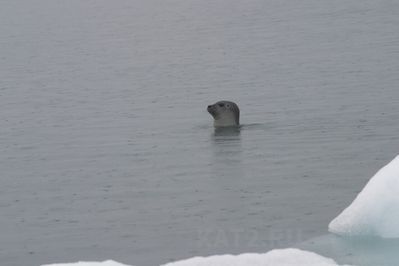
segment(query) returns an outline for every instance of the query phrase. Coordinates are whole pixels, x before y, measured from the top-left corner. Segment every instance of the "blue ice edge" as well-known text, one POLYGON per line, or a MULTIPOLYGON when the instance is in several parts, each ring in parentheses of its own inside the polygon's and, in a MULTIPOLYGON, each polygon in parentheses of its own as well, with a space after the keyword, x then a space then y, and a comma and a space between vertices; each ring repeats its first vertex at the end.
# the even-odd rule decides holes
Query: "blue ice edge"
POLYGON ((362 236, 350 237, 336 235, 331 233, 311 239, 293 246, 297 248, 314 252, 322 256, 334 259, 339 264, 346 264, 362 266, 390 266, 399 265, 399 239, 389 239, 377 237, 362 236))

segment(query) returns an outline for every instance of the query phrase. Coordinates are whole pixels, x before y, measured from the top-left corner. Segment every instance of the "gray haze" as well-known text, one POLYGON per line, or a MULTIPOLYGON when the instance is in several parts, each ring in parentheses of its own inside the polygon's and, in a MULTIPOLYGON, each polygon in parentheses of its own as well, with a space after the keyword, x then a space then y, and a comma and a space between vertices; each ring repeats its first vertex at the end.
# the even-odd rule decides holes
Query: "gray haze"
POLYGON ((2 265, 13 266, 39 265, 43 263, 112 259, 129 264, 148 266, 193 256, 223 253, 262 252, 275 248, 289 246, 326 233, 329 221, 348 205, 374 173, 399 153, 399 2, 388 0, 302 0, 250 0, 246 1, 226 0, 116 0, 2 0, 0 12, 0 260, 2 265), (243 127, 240 132, 214 132, 206 106, 220 99, 235 101, 240 105, 243 127))

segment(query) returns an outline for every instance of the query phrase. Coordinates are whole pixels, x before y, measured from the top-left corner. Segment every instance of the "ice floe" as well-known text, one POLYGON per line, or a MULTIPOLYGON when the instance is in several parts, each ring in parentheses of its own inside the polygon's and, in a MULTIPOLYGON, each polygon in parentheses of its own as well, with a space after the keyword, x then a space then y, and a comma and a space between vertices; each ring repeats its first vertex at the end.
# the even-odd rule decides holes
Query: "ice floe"
POLYGON ((108 261, 98 262, 83 262, 69 263, 51 264, 41 265, 44 266, 133 266, 131 265, 122 264, 112 260, 106 260, 108 261))
POLYGON ((338 235, 351 236, 370 236, 386 238, 399 238, 399 155, 395 159, 381 169, 373 176, 351 204, 329 224, 329 231, 338 235))
MULTIPOLYGON (((286 249, 276 249, 263 254, 259 253, 249 253, 237 255, 217 255, 206 257, 197 257, 165 264, 162 266, 259 266, 318 266, 334 266, 338 265, 335 261, 329 258, 326 258, 315 253, 298 249, 290 248, 286 249)), ((44 266, 129 266, 127 265, 121 264, 114 261, 105 261, 103 262, 84 262, 61 264, 41 265, 44 266)))

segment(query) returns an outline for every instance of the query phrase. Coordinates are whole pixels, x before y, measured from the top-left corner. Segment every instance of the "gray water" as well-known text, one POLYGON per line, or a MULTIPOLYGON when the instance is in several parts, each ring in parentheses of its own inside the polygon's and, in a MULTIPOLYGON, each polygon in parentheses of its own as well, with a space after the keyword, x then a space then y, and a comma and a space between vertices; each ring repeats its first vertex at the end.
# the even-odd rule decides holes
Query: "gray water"
POLYGON ((264 252, 273 248, 286 247, 326 233, 329 221, 348 205, 376 171, 399 153, 399 130, 399 2, 387 0, 290 1, 170 0, 129 1, 83 0, 2 0, 0 11, 0 214, 0 260, 2 265, 15 266, 38 265, 45 263, 111 259, 134 265, 154 265, 193 256, 223 253, 264 252), (220 99, 232 100, 240 104, 243 127, 237 132, 214 132, 211 116, 206 112, 206 106, 220 99))

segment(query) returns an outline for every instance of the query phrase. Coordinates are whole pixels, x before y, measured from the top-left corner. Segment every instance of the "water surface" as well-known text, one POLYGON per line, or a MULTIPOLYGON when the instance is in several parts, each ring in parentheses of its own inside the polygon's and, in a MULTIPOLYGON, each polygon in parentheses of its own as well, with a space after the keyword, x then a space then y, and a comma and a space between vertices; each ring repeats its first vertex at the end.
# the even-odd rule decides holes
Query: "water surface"
POLYGON ((111 259, 134 265, 154 265, 193 256, 223 253, 264 252, 273 248, 286 247, 326 233, 329 221, 348 205, 374 173, 398 154, 399 140, 399 48, 399 4, 390 0, 374 1, 265 0, 235 1, 153 0, 147 1, 63 0, 3 0, 0 12, 0 149, 1 184, 0 189, 0 259, 5 266, 39 265, 43 263, 111 259), (243 127, 237 132, 215 132, 206 106, 220 99, 232 100, 240 104, 243 127))

